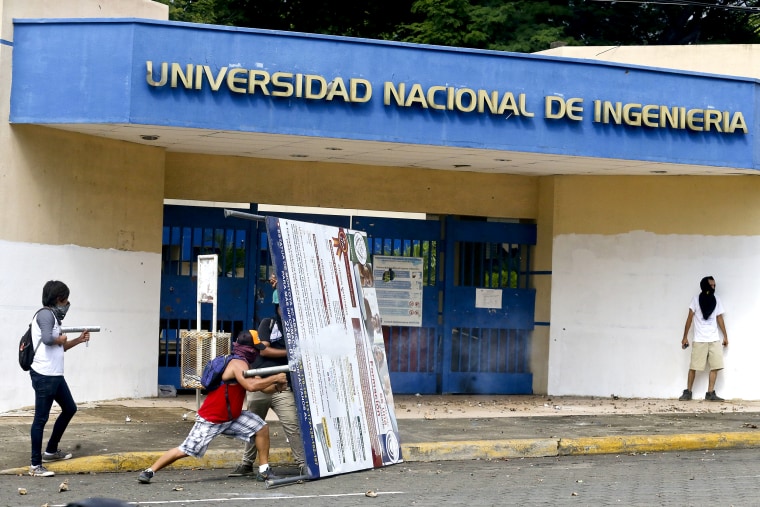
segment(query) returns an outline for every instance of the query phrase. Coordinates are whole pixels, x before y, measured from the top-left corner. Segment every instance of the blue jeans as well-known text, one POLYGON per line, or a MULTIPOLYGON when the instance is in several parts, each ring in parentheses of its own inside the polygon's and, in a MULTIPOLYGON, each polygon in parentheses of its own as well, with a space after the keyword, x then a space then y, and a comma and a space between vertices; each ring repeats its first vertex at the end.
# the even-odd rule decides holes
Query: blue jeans
POLYGON ((32 385, 35 391, 35 411, 34 418, 31 428, 31 465, 36 466, 42 464, 42 444, 44 429, 49 417, 54 400, 61 408, 61 412, 55 422, 51 436, 46 448, 46 452, 53 453, 57 451, 59 443, 69 423, 78 409, 67 384, 63 376, 46 376, 30 370, 32 385))

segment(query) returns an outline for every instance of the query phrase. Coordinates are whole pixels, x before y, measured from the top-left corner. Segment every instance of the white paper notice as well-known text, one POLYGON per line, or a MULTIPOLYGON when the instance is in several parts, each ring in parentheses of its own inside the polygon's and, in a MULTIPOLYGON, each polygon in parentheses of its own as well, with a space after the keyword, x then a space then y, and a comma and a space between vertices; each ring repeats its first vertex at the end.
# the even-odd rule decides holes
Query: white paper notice
POLYGON ((502 290, 498 289, 476 289, 476 295, 475 306, 476 308, 497 309, 502 309, 502 290))

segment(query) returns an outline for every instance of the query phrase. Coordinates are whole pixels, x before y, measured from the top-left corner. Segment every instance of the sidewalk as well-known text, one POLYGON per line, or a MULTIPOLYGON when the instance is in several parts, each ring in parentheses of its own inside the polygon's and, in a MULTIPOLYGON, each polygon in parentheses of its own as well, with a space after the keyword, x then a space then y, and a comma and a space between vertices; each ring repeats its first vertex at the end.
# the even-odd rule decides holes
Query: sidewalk
MULTIPOLYGON (((760 401, 729 400, 722 402, 633 399, 530 396, 404 396, 396 395, 395 404, 404 461, 437 461, 459 459, 497 459, 603 453, 609 454, 666 451, 760 447, 760 401)), ((164 451, 181 443, 191 427, 197 406, 195 395, 171 398, 130 399, 81 404, 62 441, 62 447, 74 453, 75 459, 49 464, 48 468, 59 473, 72 473, 132 471, 146 468, 164 451)), ((31 409, 0 414, 0 474, 26 473, 29 461, 29 432, 33 413, 31 409)), ((201 461, 189 458, 177 462, 176 467, 232 468, 240 461, 243 443, 231 439, 217 438, 201 461)), ((270 459, 274 465, 291 463, 290 451, 278 422, 270 411, 272 451, 270 459)), ((46 429, 48 436, 55 416, 54 411, 46 429)))

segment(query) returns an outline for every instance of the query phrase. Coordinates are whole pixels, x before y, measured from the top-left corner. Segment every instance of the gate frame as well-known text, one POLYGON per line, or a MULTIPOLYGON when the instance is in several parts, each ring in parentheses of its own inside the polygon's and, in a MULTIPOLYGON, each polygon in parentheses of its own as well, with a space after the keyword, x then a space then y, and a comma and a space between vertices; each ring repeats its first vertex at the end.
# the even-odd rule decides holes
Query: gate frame
MULTIPOLYGON (((532 394, 532 374, 528 370, 520 372, 452 371, 454 336, 462 328, 482 330, 509 329, 523 334, 518 339, 529 344, 535 317, 535 290, 528 287, 529 261, 520 267, 524 287, 502 289, 502 312, 479 308, 474 305, 477 284, 463 286, 457 285, 457 244, 462 241, 521 244, 530 246, 536 244, 536 224, 528 224, 464 220, 449 216, 428 220, 356 216, 303 214, 274 212, 267 215, 310 222, 317 222, 367 232, 372 254, 393 255, 394 246, 388 251, 377 252, 372 245, 374 238, 393 238, 398 241, 436 241, 434 274, 435 284, 423 286, 423 320, 421 328, 383 326, 389 368, 394 392, 401 394, 473 393, 478 394, 532 394), (400 344, 401 355, 393 350, 394 338, 405 335, 408 341, 400 344), (408 362, 400 372, 400 360, 408 362)), ((182 228, 246 229, 245 301, 234 305, 242 315, 243 327, 252 326, 272 313, 271 286, 259 277, 263 263, 267 263, 265 271, 268 277, 271 262, 263 223, 245 220, 235 221, 225 218, 223 209, 198 206, 165 205, 164 222, 175 220, 182 228)), ((163 366, 159 361, 159 383, 180 386, 179 371, 181 360, 177 349, 177 368, 163 366)), ((182 299, 182 294, 170 294, 166 275, 162 272, 161 303, 161 323, 168 319, 164 310, 170 297, 182 299)), ((186 286, 189 305, 195 308, 194 277, 175 277, 186 286)), ((220 320, 229 317, 225 303, 220 296, 220 320)), ((195 328, 195 315, 187 317, 189 328, 195 328)), ((251 204, 249 213, 257 213, 258 205, 251 204)))

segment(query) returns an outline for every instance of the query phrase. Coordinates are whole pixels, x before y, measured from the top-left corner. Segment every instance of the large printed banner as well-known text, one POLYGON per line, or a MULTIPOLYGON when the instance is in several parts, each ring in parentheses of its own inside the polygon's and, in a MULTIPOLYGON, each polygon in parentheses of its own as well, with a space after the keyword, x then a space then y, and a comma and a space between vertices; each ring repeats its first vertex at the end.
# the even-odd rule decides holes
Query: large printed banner
POLYGON ((307 461, 312 477, 322 477, 388 465, 402 461, 400 445, 372 270, 369 263, 366 237, 364 233, 340 228, 269 217, 267 223, 272 258, 279 281, 278 287, 293 388, 298 408, 307 461))

